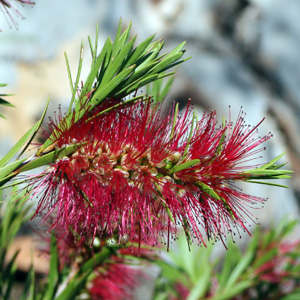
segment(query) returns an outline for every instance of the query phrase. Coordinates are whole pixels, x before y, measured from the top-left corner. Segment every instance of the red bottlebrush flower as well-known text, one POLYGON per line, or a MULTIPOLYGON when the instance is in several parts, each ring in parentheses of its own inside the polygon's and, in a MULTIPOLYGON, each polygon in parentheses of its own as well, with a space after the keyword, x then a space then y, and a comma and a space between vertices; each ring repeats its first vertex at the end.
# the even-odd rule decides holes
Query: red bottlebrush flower
POLYGON ((92 281, 88 290, 92 300, 124 300, 133 298, 133 294, 134 288, 136 288, 138 284, 138 276, 140 276, 140 271, 132 268, 124 264, 116 263, 109 263, 111 264, 106 264, 97 271, 95 279, 92 281))
POLYGON ((14 1, 8 0, 0 0, 0 8, 5 16, 8 15, 11 21, 16 25, 16 24, 13 18, 10 13, 11 12, 12 12, 16 15, 23 18, 22 14, 19 12, 17 8, 12 2, 24 4, 28 4, 32 5, 36 3, 30 0, 12 0, 14 1))
POLYGON ((79 144, 77 151, 66 157, 57 160, 33 181, 33 195, 41 194, 35 216, 46 212, 45 219, 52 213, 56 213, 56 219, 51 228, 70 230, 77 234, 92 238, 97 235, 103 238, 117 237, 120 243, 129 239, 150 244, 157 241, 159 236, 166 237, 167 242, 176 232, 176 225, 182 225, 189 240, 194 237, 201 243, 206 244, 206 238, 221 238, 235 226, 247 231, 246 223, 249 216, 247 207, 266 201, 261 198, 246 194, 235 187, 235 181, 245 180, 250 177, 245 170, 253 168, 250 162, 262 148, 260 144, 269 139, 270 135, 256 138, 258 124, 254 128, 245 124, 243 113, 239 115, 235 125, 231 122, 218 126, 215 111, 205 113, 199 122, 192 117, 192 112, 188 107, 180 117, 173 110, 166 116, 162 115, 160 108, 149 100, 129 106, 123 107, 98 115, 113 102, 98 107, 75 123, 75 117, 69 126, 60 116, 58 121, 50 121, 51 138, 56 147, 60 148, 72 144, 79 144), (205 228, 205 234, 200 228, 205 228))

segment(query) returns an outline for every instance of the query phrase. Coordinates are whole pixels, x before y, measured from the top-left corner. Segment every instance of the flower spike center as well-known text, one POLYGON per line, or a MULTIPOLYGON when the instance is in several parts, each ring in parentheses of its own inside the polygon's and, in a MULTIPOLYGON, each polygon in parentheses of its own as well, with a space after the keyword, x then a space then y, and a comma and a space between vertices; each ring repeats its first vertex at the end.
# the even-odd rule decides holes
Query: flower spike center
POLYGON ((169 158, 155 165, 151 160, 151 156, 149 152, 143 153, 143 155, 139 155, 135 149, 129 145, 126 145, 122 151, 118 151, 116 154, 112 152, 107 144, 101 143, 98 141, 94 141, 92 146, 86 144, 80 147, 77 151, 70 155, 70 160, 73 166, 74 170, 76 170, 82 175, 92 172, 97 174, 101 182, 105 182, 105 178, 110 178, 113 172, 117 172, 122 175, 130 181, 133 182, 137 180, 142 176, 150 176, 159 178, 159 182, 163 183, 164 181, 173 182, 177 178, 175 172, 170 172, 170 169, 181 159, 181 154, 178 152, 171 154, 169 158))

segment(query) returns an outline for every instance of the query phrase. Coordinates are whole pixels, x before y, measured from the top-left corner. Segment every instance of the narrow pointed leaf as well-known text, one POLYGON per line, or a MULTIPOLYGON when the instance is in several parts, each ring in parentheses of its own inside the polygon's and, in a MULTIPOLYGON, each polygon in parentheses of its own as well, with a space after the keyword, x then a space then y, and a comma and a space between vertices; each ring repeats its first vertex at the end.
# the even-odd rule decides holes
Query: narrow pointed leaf
POLYGON ((242 274, 250 265, 254 258, 255 254, 254 252, 249 251, 249 252, 242 256, 235 268, 232 270, 230 275, 226 284, 226 287, 229 288, 237 283, 238 279, 242 274))
POLYGON ((10 174, 14 171, 23 164, 23 163, 26 159, 25 157, 24 159, 18 160, 5 166, 1 168, 0 169, 0 186, 1 186, 6 183, 9 179, 15 176, 17 174, 10 174))
POLYGON ((90 92, 91 92, 92 86, 97 76, 99 70, 104 59, 105 58, 111 43, 110 39, 109 37, 106 41, 100 54, 97 58, 87 78, 80 95, 80 98, 82 98, 87 94, 90 92))
POLYGON ((179 54, 174 54, 174 55, 167 58, 166 58, 156 65, 150 72, 152 73, 156 73, 161 72, 169 68, 169 65, 180 59, 183 55, 183 53, 177 53, 179 54))
POLYGON ((258 169, 253 169, 243 172, 245 173, 253 175, 260 175, 266 177, 278 176, 279 175, 289 174, 293 173, 293 171, 287 170, 280 170, 258 169))
POLYGON ((152 35, 144 41, 138 46, 136 47, 129 58, 124 66, 124 68, 126 68, 135 63, 138 59, 144 52, 145 50, 153 39, 155 35, 152 35))
POLYGON ((123 97, 124 97, 132 92, 136 91, 136 90, 145 85, 151 82, 156 80, 158 77, 158 75, 156 74, 152 75, 150 75, 146 77, 143 77, 143 79, 138 80, 125 88, 119 91, 116 95, 120 95, 123 97))
POLYGON ((64 54, 66 64, 67 70, 69 80, 70 90, 71 88, 71 93, 73 93, 73 88, 74 90, 72 77, 69 61, 67 55, 67 54, 65 51, 64 54))
POLYGON ((173 76, 171 76, 164 87, 159 96, 159 101, 163 101, 165 99, 171 88, 174 80, 176 78, 173 76))
POLYGON ((209 186, 205 184, 202 182, 198 182, 197 184, 201 189, 202 191, 206 193, 210 196, 217 200, 221 200, 220 196, 209 186))
POLYGON ((68 114, 70 114, 74 103, 77 91, 77 90, 79 83, 81 73, 83 58, 83 53, 84 47, 83 42, 82 40, 80 51, 79 61, 77 73, 76 79, 73 90, 72 91, 72 95, 71 100, 69 105, 68 114))
POLYGON ((11 103, 7 101, 2 98, 0 98, 0 105, 11 107, 15 107, 16 106, 11 103))
POLYGON ((48 279, 48 283, 46 291, 44 295, 43 300, 52 300, 54 296, 57 289, 58 279, 59 279, 58 258, 58 252, 56 242, 56 238, 54 234, 51 235, 50 255, 51 253, 50 260, 50 265, 48 279))
POLYGON ((135 66, 133 66, 124 70, 119 74, 115 77, 107 84, 102 88, 98 90, 97 91, 93 96, 91 100, 91 102, 94 106, 98 103, 102 102, 105 98, 109 96, 112 91, 126 78, 127 78, 132 71, 134 67, 135 66))
POLYGON ((120 39, 122 27, 122 18, 120 18, 119 21, 117 32, 115 38, 112 49, 112 58, 116 57, 117 54, 120 50, 120 39))
POLYGON ((34 270, 33 265, 32 265, 26 279, 25 286, 23 291, 21 300, 35 300, 36 298, 35 281, 35 274, 34 270))
POLYGON ((111 81, 112 78, 116 75, 118 70, 121 68, 122 64, 132 49, 136 38, 135 36, 120 52, 114 59, 111 59, 110 64, 109 64, 105 73, 101 81, 101 83, 99 87, 99 89, 104 86, 111 81))
POLYGON ((271 167, 281 158, 286 154, 284 153, 281 154, 272 160, 268 163, 262 166, 261 169, 267 169, 271 167))
POLYGON ((59 149, 46 154, 33 160, 26 164, 18 170, 20 172, 19 173, 47 165, 52 162, 53 162, 58 159, 69 155, 78 149, 78 147, 82 144, 73 144, 75 145, 70 145, 64 148, 59 149))
POLYGON ((200 159, 193 159, 195 160, 188 161, 184 163, 174 166, 171 170, 171 173, 173 173, 181 171, 185 169, 187 169, 191 167, 200 162, 200 159))
MULTIPOLYGON (((129 38, 132 25, 132 22, 130 22, 129 26, 127 28, 122 34, 119 39, 118 45, 116 49, 117 51, 117 53, 121 50, 128 41, 129 38)), ((112 56, 115 57, 114 53, 114 51, 112 56)))
MULTIPOLYGON (((276 186, 278 187, 289 188, 289 186, 281 184, 270 182, 255 180, 249 179, 251 180, 246 180, 247 182, 266 185, 276 186)), ((282 179, 281 177, 280 179, 282 179)))
POLYGON ((74 279, 70 281, 63 291, 57 296, 52 300, 72 300, 76 299, 76 296, 78 296, 79 292, 83 289, 90 274, 91 273, 88 273, 83 275, 79 278, 74 279))

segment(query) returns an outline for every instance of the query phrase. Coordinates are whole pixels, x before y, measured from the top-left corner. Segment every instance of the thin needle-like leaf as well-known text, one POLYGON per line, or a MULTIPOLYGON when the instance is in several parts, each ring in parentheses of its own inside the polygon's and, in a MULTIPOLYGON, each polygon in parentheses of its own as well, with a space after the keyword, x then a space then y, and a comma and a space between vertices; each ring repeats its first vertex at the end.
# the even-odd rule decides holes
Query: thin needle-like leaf
POLYGON ((80 54, 78 68, 76 79, 74 87, 72 91, 72 96, 69 107, 68 112, 68 114, 70 114, 73 107, 73 103, 74 103, 78 87, 81 73, 83 58, 83 52, 84 48, 83 41, 82 41, 80 50, 80 54))

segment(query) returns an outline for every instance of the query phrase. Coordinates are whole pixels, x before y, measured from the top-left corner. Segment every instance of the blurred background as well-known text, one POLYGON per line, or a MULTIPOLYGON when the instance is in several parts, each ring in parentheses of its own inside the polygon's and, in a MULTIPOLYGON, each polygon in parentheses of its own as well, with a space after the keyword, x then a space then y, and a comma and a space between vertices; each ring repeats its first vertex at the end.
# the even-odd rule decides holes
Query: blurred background
POLYGON ((263 154, 265 162, 286 151, 282 162, 288 162, 287 168, 294 169, 293 179, 281 183, 289 185, 290 189, 249 185, 243 187, 244 191, 269 199, 264 209, 253 212, 262 225, 275 224, 284 216, 299 218, 300 177, 300 139, 298 134, 300 127, 300 33, 300 0, 294 0, 112 0, 108 1, 94 0, 37 0, 33 7, 25 7, 19 6, 19 10, 26 19, 15 17, 17 25, 0 15, 0 83, 7 83, 8 87, 2 88, 2 92, 15 94, 7 99, 14 104, 16 108, 7 108, 3 112, 7 119, 0 119, 0 150, 1 156, 29 129, 40 116, 44 108, 47 98, 51 96, 50 112, 56 110, 58 106, 67 107, 70 99, 70 91, 63 51, 67 52, 74 77, 77 70, 80 45, 82 38, 85 44, 85 54, 82 79, 87 75, 90 67, 89 52, 87 36, 94 37, 96 24, 99 24, 100 46, 109 35, 114 36, 121 16, 124 28, 132 21, 132 34, 138 34, 137 42, 141 42, 151 34, 156 33, 156 37, 165 40, 165 51, 170 50, 186 40, 186 57, 193 57, 179 67, 168 101, 178 101, 183 104, 190 98, 199 112, 209 108, 215 109, 220 117, 229 115, 229 106, 234 121, 241 108, 247 113, 246 122, 255 126, 262 118, 266 118, 259 130, 260 135, 264 135, 271 131, 274 136, 267 144, 267 149, 263 154))

